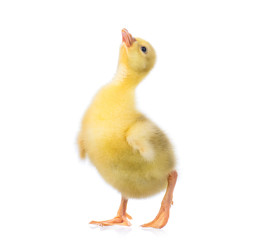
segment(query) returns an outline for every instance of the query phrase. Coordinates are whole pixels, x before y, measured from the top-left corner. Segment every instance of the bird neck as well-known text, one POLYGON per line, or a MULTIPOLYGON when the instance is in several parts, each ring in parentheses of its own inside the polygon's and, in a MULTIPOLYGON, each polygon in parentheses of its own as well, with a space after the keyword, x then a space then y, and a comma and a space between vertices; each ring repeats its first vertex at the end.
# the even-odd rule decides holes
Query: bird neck
POLYGON ((139 74, 133 71, 127 67, 123 64, 119 63, 117 70, 114 77, 111 83, 127 89, 134 90, 141 81, 142 81, 146 74, 139 74))

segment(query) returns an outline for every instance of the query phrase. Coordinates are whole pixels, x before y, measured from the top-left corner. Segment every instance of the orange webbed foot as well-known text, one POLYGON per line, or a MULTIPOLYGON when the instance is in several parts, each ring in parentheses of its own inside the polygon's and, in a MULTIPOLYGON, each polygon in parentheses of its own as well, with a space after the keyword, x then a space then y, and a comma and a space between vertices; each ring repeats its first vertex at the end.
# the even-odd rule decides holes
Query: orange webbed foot
POLYGON ((122 196, 121 203, 116 217, 110 220, 102 221, 92 221, 88 224, 93 224, 101 226, 111 226, 116 225, 127 226, 131 226, 131 224, 128 219, 130 219, 131 221, 132 217, 130 215, 126 213, 127 202, 128 200, 122 196))
POLYGON ((110 220, 102 221, 92 221, 88 224, 93 224, 101 226, 111 226, 116 225, 127 226, 131 226, 131 224, 128 219, 132 219, 133 218, 129 215, 127 214, 124 216, 117 216, 114 218, 110 220))
POLYGON ((165 210, 166 209, 161 209, 159 213, 154 220, 148 223, 141 225, 143 227, 149 227, 161 229, 162 228, 167 224, 169 217, 169 209, 165 210))
POLYGON ((173 199, 172 201, 173 195, 173 191, 176 183, 177 177, 177 172, 175 171, 173 171, 169 174, 168 179, 168 185, 167 190, 162 202, 161 207, 158 214, 153 221, 150 222, 145 224, 141 225, 143 227, 147 227, 158 228, 158 229, 162 228, 167 224, 169 217, 169 213, 171 205, 173 205, 173 199))

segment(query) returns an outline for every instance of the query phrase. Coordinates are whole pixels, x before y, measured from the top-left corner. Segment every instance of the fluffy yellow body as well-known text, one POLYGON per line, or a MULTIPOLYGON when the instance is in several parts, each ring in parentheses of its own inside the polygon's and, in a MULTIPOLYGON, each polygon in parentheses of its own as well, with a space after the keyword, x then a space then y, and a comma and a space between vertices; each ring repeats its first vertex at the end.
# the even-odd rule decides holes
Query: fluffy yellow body
MULTIPOLYGON (((166 188, 168 174, 174 169, 175 161, 172 147, 166 136, 158 127, 136 110, 134 98, 135 92, 135 87, 130 87, 129 80, 121 81, 121 77, 116 75, 115 79, 98 92, 86 113, 82 122, 82 127, 78 139, 80 154, 83 158, 87 155, 105 181, 121 192, 124 197, 129 198, 140 198, 149 196, 157 193, 166 188)), ((135 78, 135 76, 128 75, 129 78, 135 78)))

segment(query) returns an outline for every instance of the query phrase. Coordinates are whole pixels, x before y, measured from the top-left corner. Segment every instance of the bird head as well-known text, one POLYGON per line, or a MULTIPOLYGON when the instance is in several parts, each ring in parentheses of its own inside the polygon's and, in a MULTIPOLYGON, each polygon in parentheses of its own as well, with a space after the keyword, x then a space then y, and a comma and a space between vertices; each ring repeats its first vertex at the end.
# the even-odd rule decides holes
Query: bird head
POLYGON ((127 73, 130 75, 135 76, 139 79, 142 79, 152 69, 155 63, 156 57, 156 55, 154 50, 150 43, 140 38, 134 38, 126 29, 122 29, 122 43, 120 48, 119 65, 125 68, 127 73))

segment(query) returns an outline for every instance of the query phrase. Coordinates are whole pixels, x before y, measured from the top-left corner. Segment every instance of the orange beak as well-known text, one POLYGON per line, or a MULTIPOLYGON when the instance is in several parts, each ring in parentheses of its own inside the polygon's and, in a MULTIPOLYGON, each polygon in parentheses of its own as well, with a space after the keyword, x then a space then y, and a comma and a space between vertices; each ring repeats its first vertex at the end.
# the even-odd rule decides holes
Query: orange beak
POLYGON ((129 47, 133 44, 134 41, 135 43, 136 39, 132 37, 132 35, 127 31, 128 30, 124 28, 123 30, 122 28, 122 42, 124 42, 128 48, 129 47))

